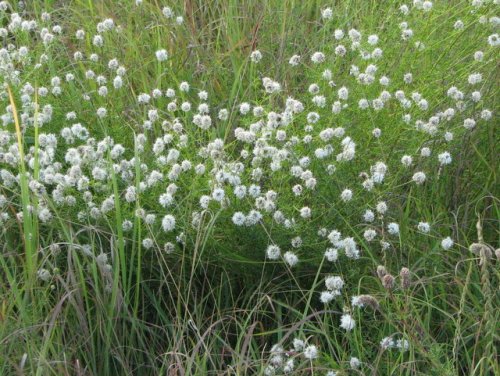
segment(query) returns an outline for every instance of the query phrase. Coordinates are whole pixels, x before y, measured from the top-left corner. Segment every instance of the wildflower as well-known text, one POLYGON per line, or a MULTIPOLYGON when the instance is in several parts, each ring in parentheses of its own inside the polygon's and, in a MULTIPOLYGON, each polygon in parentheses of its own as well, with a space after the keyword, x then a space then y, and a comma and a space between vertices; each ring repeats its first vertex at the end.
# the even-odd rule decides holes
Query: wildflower
POLYGON ((154 244, 153 240, 149 238, 145 238, 144 240, 143 238, 142 244, 145 249, 151 249, 154 245, 154 244))
POLYGON ((468 83, 472 85, 474 85, 480 83, 482 80, 482 75, 479 73, 474 73, 470 75, 469 75, 468 79, 468 83))
POLYGON ((389 349, 395 347, 395 344, 394 340, 390 337, 384 337, 380 342, 380 347, 384 350, 389 349))
POLYGON ((476 51, 474 54, 474 60, 479 62, 483 61, 484 57, 484 53, 481 51, 476 51))
POLYGON ((299 55, 293 55, 289 60, 289 64, 292 66, 296 66, 299 65, 301 58, 299 55))
POLYGON ((425 222, 419 222, 418 227, 417 225, 418 230, 424 233, 428 233, 430 231, 430 227, 429 223, 425 222))
POLYGON ((413 160, 411 156, 406 155, 402 157, 401 162, 405 167, 409 167, 412 163, 413 160))
POLYGON ((264 370, 264 375, 267 376, 272 376, 276 374, 276 371, 274 366, 272 365, 268 365, 264 370))
POLYGON ((333 15, 333 11, 332 9, 328 7, 329 8, 325 8, 321 11, 321 15, 324 20, 328 20, 332 19, 333 15))
POLYGON ((481 119, 486 120, 490 120, 492 116, 492 112, 490 110, 486 109, 482 110, 480 115, 481 119))
POLYGON ((212 197, 215 201, 222 202, 225 196, 225 191, 221 188, 216 188, 212 193, 212 197))
POLYGON ((453 239, 452 241, 451 237, 446 237, 441 241, 441 245, 444 250, 447 250, 451 248, 454 244, 453 239))
POLYGON ((173 16, 173 12, 171 8, 169 7, 164 7, 163 9, 162 7, 162 12, 165 17, 168 18, 172 18, 173 16))
POLYGON ((294 237, 291 242, 292 247, 297 248, 301 247, 302 245, 302 239, 298 236, 296 237, 294 237))
POLYGON ((408 268, 404 267, 403 267, 400 272, 401 282, 401 286, 404 290, 405 289, 409 288, 410 284, 410 272, 408 268))
POLYGON ((99 107, 101 108, 98 108, 97 112, 97 116, 100 118, 102 118, 106 117, 107 113, 107 110, 103 107, 99 107))
POLYGON ((378 302, 373 296, 369 295, 360 295, 358 296, 353 296, 351 299, 351 303, 353 307, 360 307, 368 306, 377 311, 380 307, 378 302))
POLYGON ((413 79, 413 75, 411 73, 407 73, 405 74, 404 75, 404 81, 407 85, 408 84, 412 83, 413 79))
POLYGON ((483 61, 484 57, 484 55, 483 51, 478 51, 474 52, 474 60, 479 61, 483 61))
POLYGON ((377 270, 377 274, 380 279, 382 279, 386 274, 387 276, 387 271, 385 267, 381 265, 378 265, 377 270))
POLYGON ((134 202, 136 199, 136 190, 134 186, 131 186, 127 188, 125 195, 125 200, 130 203, 130 202, 134 202))
POLYGON ((83 40, 85 36, 85 31, 81 29, 80 29, 76 31, 75 35, 78 40, 83 40))
POLYGON ((374 221, 375 217, 375 216, 372 210, 367 209, 363 215, 364 222, 365 221, 370 223, 374 221))
POLYGON ((492 35, 488 36, 488 42, 490 46, 495 47, 500 45, 500 39, 499 35, 495 33, 496 34, 490 34, 492 35))
POLYGON ((380 138, 381 134, 381 130, 379 128, 375 128, 374 130, 373 128, 372 135, 376 138, 380 138))
POLYGON ((342 278, 338 276, 331 276, 325 279, 325 285, 328 290, 332 290, 332 291, 336 290, 340 290, 343 288, 344 284, 344 282, 342 278))
POLYGON ((175 217, 171 215, 165 215, 162 220, 162 227, 165 233, 166 232, 170 232, 173 230, 174 230, 176 223, 175 217))
POLYGON ((334 32, 334 38, 337 40, 343 39, 345 35, 343 30, 339 29, 336 29, 334 32))
POLYGON ((380 214, 385 214, 388 208, 386 203, 384 201, 380 201, 382 202, 377 203, 376 208, 377 212, 380 214))
POLYGON ((402 40, 406 41, 410 39, 413 35, 413 30, 411 29, 404 29, 401 34, 401 36, 402 40))
POLYGON ((353 195, 351 190, 347 189, 346 189, 342 191, 341 195, 341 199, 345 202, 350 201, 352 199, 352 195, 353 195))
POLYGON ((298 258, 293 252, 289 251, 285 253, 283 257, 286 263, 291 267, 295 266, 298 262, 299 260, 298 258))
POLYGON ((200 205, 203 209, 207 209, 209 205, 211 198, 210 196, 204 195, 200 197, 199 201, 200 205))
POLYGON ((123 80, 121 76, 116 76, 113 81, 113 84, 114 88, 118 89, 122 87, 123 85, 123 80))
POLYGON ((281 86, 278 82, 274 81, 267 77, 264 77, 262 81, 265 89, 267 93, 273 93, 278 92, 281 90, 281 86))
POLYGON ((254 63, 259 63, 263 57, 261 52, 258 50, 253 50, 250 56, 251 61, 254 63))
POLYGON ((144 222, 148 225, 153 225, 155 223, 156 219, 156 215, 154 214, 147 214, 144 218, 144 222))
POLYGON ((328 261, 333 262, 337 261, 338 257, 338 250, 334 248, 328 248, 325 252, 325 257, 326 257, 328 261))
POLYGON ((267 248, 266 252, 267 258, 271 260, 275 260, 279 259, 280 255, 281 255, 281 251, 279 247, 275 245, 269 245, 267 248))
POLYGON ((429 157, 431 155, 431 151, 430 148, 426 147, 423 147, 421 150, 421 156, 424 157, 429 157))
POLYGON ((150 95, 149 95, 145 93, 142 93, 138 95, 137 99, 140 104, 145 104, 149 103, 151 98, 150 95))
POLYGON ((323 291, 320 296, 320 300, 323 304, 327 304, 333 300, 337 295, 338 294, 335 294, 331 291, 323 291))
POLYGON ((239 108, 240 112, 242 115, 246 115, 250 110, 251 108, 249 103, 245 102, 241 103, 239 108))
POLYGON ((360 367, 361 363, 359 359, 355 357, 351 357, 350 361, 349 362, 350 366, 352 369, 356 369, 360 367))
MULTIPOLYGON (((479 102, 481 99, 481 92, 479 91, 473 91, 475 92, 471 93, 471 97, 474 102, 479 102)), ((468 130, 469 129, 471 128, 467 128, 464 120, 464 128, 465 126, 468 130)), ((473 119, 467 119, 465 119, 470 121, 471 120, 473 121, 473 119)), ((475 125, 475 121, 473 124, 475 125)))
POLYGON ((352 237, 347 237, 349 238, 345 238, 342 242, 342 246, 344 249, 346 256, 353 259, 358 259, 359 257, 359 251, 357 247, 356 243, 352 237))
POLYGON ((237 212, 233 214, 232 220, 235 225, 239 226, 243 226, 245 223, 246 219, 245 215, 241 212, 237 212))
POLYGON ((361 39, 361 33, 355 29, 350 29, 348 32, 349 38, 354 42, 359 42, 361 39))
POLYGON ((314 359, 318 357, 318 351, 315 345, 308 345, 304 350, 303 354, 305 358, 310 360, 314 359))
POLYGON ((175 250, 175 245, 173 243, 169 242, 168 242, 164 244, 164 249, 165 253, 170 254, 175 250))
POLYGON ((208 99, 208 95, 207 91, 201 90, 198 94, 199 99, 202 100, 206 100, 208 99))
POLYGON ((396 343, 396 347, 400 349, 402 351, 407 351, 409 348, 409 342, 405 339, 398 339, 396 343))
POLYGON ((383 287, 387 290, 391 290, 394 288, 394 284, 395 278, 390 274, 385 274, 382 278, 382 283, 383 287))
POLYGON ((283 368, 283 370, 285 373, 289 373, 293 372, 295 366, 294 363, 294 359, 292 358, 287 360, 283 368))
POLYGON ((95 35, 93 38, 93 44, 97 47, 102 47, 104 43, 104 41, 101 35, 95 35))
POLYGON ((348 98, 348 89, 345 87, 341 87, 338 91, 338 95, 339 99, 343 100, 347 100, 348 98))
POLYGON ((122 222, 122 227, 123 231, 128 232, 126 231, 130 231, 133 227, 133 223, 130 220, 126 220, 122 222))
POLYGON ((311 217, 311 209, 308 207, 304 207, 300 209, 300 216, 305 219, 307 219, 311 217))
POLYGON ((325 55, 321 52, 315 52, 311 57, 311 61, 316 64, 318 64, 324 62, 326 58, 325 59, 325 55))
POLYGON ((182 92, 188 92, 190 88, 190 86, 187 82, 183 81, 184 82, 181 82, 179 86, 179 90, 182 92))
POLYGON ((432 9, 433 5, 434 4, 430 1, 424 1, 422 4, 422 9, 426 12, 430 11, 432 9))
MULTIPOLYGON (((493 247, 489 246, 488 244, 482 243, 472 243, 469 247, 469 251, 471 252, 475 255, 480 257, 484 257, 488 259, 490 259, 491 258, 493 254, 492 249, 493 251, 493 247)), ((497 252, 496 250, 495 253, 497 252)))
POLYGON ((352 316, 348 314, 345 314, 341 316, 341 322, 340 327, 345 330, 347 331, 351 331, 355 326, 355 321, 352 317, 352 316))
POLYGON ((42 268, 37 271, 37 277, 41 280, 45 282, 47 282, 50 280, 51 276, 51 273, 46 269, 42 268))
POLYGON ((450 153, 446 152, 444 152, 438 155, 438 159, 441 165, 447 165, 451 163, 452 161, 452 159, 450 153))
POLYGON ((161 49, 156 51, 156 57, 159 62, 162 62, 167 60, 168 58, 168 54, 166 50, 165 49, 161 49))
POLYGON ((304 349, 305 345, 305 342, 302 340, 298 338, 294 338, 293 342, 293 347, 296 352, 300 352, 304 349))
POLYGON ((424 172, 417 172, 413 175, 412 180, 419 185, 423 184, 425 182, 426 178, 426 176, 424 172))
POLYGON ((366 229, 363 235, 365 239, 369 242, 373 240, 376 236, 377 234, 375 230, 371 229, 366 229))
POLYGON ((41 222, 47 222, 52 218, 52 214, 48 208, 44 207, 42 208, 40 208, 38 213, 38 217, 41 222))
POLYGON ((224 121, 228 119, 229 115, 228 110, 226 109, 222 109, 219 111, 218 118, 223 121, 224 121))
POLYGON ((462 30, 464 28, 464 24, 463 21, 459 20, 457 20, 454 24, 454 29, 458 30, 462 30))
POLYGON ((379 39, 380 38, 376 35, 371 35, 369 36, 368 37, 368 43, 371 45, 376 45, 378 43, 379 39))

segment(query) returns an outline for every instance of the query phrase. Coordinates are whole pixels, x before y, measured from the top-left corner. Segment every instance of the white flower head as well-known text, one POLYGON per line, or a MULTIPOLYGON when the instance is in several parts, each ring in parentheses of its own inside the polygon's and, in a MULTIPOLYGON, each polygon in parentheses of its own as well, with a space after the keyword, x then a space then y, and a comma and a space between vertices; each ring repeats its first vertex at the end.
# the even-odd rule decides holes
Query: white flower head
POLYGON ((253 63, 259 63, 261 60, 263 56, 261 52, 259 50, 255 50, 251 52, 250 58, 253 63))
POLYGON ((454 242, 451 237, 446 237, 441 241, 441 245, 444 250, 449 250, 454 244, 454 242))
POLYGON ((159 62, 162 62, 167 60, 168 58, 168 54, 166 50, 165 49, 161 49, 157 51, 156 52, 156 57, 159 62))
POLYGON ((267 247, 266 254, 267 258, 271 260, 275 260, 279 259, 280 255, 281 255, 281 251, 279 247, 275 245, 270 245, 267 247))
POLYGON ((165 215, 163 219, 162 220, 162 227, 165 232, 170 232, 173 230, 174 230, 176 223, 175 217, 171 215, 165 215))
POLYGON ((355 326, 355 321, 352 317, 352 316, 348 314, 344 314, 341 318, 341 322, 340 327, 345 330, 347 331, 351 331, 355 326))
POLYGON ((332 9, 328 7, 329 8, 324 8, 321 12, 322 19, 327 20, 328 20, 332 19, 333 15, 333 11, 332 9))
POLYGON ((315 359, 318 357, 318 351, 315 345, 308 345, 304 350, 303 354, 305 358, 310 360, 315 359))

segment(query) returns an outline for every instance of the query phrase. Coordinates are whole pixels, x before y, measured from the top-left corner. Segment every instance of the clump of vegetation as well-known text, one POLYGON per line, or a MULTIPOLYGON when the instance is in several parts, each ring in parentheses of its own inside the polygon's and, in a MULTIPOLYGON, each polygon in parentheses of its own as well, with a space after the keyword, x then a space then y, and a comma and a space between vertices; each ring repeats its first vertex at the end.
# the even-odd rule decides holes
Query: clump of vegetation
POLYGON ((68 3, 1 1, 0 98, 0 267, 2 283, 0 313, 0 374, 69 375, 324 375, 371 374, 488 375, 498 373, 499 274, 497 173, 498 137, 498 0, 394 2, 268 0, 264 2, 204 1, 175 2, 74 0, 68 3))

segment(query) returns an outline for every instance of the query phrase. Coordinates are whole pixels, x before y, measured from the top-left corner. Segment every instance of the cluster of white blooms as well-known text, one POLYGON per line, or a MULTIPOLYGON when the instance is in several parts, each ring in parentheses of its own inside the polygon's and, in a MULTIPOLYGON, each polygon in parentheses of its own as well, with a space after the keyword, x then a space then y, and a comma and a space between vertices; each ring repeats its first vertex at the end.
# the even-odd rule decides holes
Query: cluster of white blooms
MULTIPOLYGON (((414 235, 443 239, 430 218, 417 217, 412 224, 403 223, 398 216, 409 185, 422 200, 434 200, 425 189, 453 166, 458 137, 478 131, 496 115, 487 108, 482 65, 500 44, 498 34, 492 34, 469 59, 472 66, 463 78, 448 82, 439 101, 431 100, 418 85, 420 74, 403 65, 397 75, 391 76, 383 49, 386 37, 354 29, 335 29, 330 36, 331 49, 289 57, 290 71, 307 68, 315 78, 294 90, 281 79, 259 71, 262 82, 259 98, 242 98, 229 109, 209 100, 209 89, 197 86, 197 82, 173 82, 166 80, 127 97, 129 75, 118 57, 106 57, 107 44, 122 27, 105 18, 95 29, 68 32, 46 17, 43 25, 10 12, 0 33, 9 44, 0 49, 1 92, 0 137, 0 225, 10 229, 25 215, 33 215, 43 227, 64 216, 85 227, 109 229, 121 217, 121 230, 128 233, 145 228, 139 244, 148 250, 160 249, 169 254, 189 245, 208 226, 216 231, 230 225, 232 231, 267 237, 252 257, 285 263, 286 268, 299 267, 305 259, 326 260, 333 274, 340 274, 339 264, 350 268, 369 252, 382 252, 398 246, 411 227, 414 235), (76 51, 71 53, 73 65, 61 78, 47 68, 54 58, 47 50, 63 38, 72 38, 76 51), (33 205, 23 214, 18 193, 22 180, 19 165, 24 162, 33 205), (112 97, 134 98, 126 115, 112 105, 112 97), (40 46, 15 45, 17 33, 30 33, 40 46), (111 132, 111 122, 127 124, 133 119, 134 131, 111 132), (26 144, 20 152, 15 127, 17 115, 26 144), (47 70, 47 79, 34 85, 32 73, 47 70), (410 148, 394 136, 397 125, 403 140, 415 140, 410 148), (7 87, 13 91, 18 111, 10 103, 7 87), (63 98, 78 94, 78 107, 63 98), (391 145, 391 153, 380 152, 380 145, 391 145), (37 134, 36 147, 27 142, 37 134), (220 136, 219 129, 227 130, 225 137, 220 136)), ((324 279, 326 288, 320 295, 320 302, 361 307, 367 299, 344 300, 351 282, 346 276, 330 275, 324 279)), ((400 7, 400 16, 432 11, 432 1, 417 1, 400 7)), ((398 42, 405 46, 419 34, 404 19, 397 27, 398 42)), ((274 349, 270 367, 293 370, 294 364, 279 347, 274 349)), ((319 349, 296 340, 295 348, 307 359, 316 359, 319 349)), ((171 20, 180 25, 184 20, 167 6, 161 10, 162 23, 171 20)), ((255 50, 250 53, 251 69, 261 70, 263 53, 255 50)), ((355 329, 355 319, 348 313, 342 314, 340 327, 347 331, 355 329)), ((330 27, 335 13, 330 7, 321 10, 322 26, 330 27)), ((157 65, 169 59, 167 50, 160 47, 150 59, 157 65)), ((37 276, 44 281, 51 280, 52 272, 42 265, 37 276)), ((450 32, 466 31, 467 25, 458 20, 450 32)), ((448 236, 439 245, 449 251, 455 242, 448 236)), ((109 268, 106 254, 98 253, 97 262, 109 268)), ((224 240, 236 247, 234 239, 224 240)), ((419 42, 419 53, 426 48, 419 42)), ((95 250, 85 248, 91 256, 95 250)))
POLYGON ((331 276, 326 278, 325 283, 327 290, 321 293, 320 300, 324 303, 328 303, 338 296, 341 295, 341 291, 344 286, 344 282, 342 278, 338 276, 331 276))
MULTIPOLYGON (((318 347, 307 340, 304 340, 297 337, 292 340, 289 349, 285 349, 281 344, 276 344, 272 346, 268 354, 267 364, 264 370, 264 375, 294 374, 294 372, 298 370, 304 360, 307 362, 309 368, 321 355, 318 347)), ((336 375, 336 371, 332 370, 328 370, 327 375, 336 375)))
POLYGON ((401 351, 406 351, 408 350, 410 346, 409 341, 403 338, 395 340, 392 336, 391 336, 383 338, 380 342, 380 346, 383 350, 392 349, 398 349, 401 351))

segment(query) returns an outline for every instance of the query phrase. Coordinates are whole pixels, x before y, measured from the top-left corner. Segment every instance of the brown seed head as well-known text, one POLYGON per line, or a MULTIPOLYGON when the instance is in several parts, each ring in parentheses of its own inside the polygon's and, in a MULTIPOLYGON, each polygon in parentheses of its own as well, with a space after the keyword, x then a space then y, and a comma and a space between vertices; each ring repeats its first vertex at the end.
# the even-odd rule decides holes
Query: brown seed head
POLYGON ((403 267, 400 272, 401 282, 401 287, 404 289, 408 289, 410 285, 410 272, 408 268, 404 267, 403 267))
POLYGON ((382 283, 385 289, 390 290, 392 290, 394 287, 395 278, 390 274, 386 274, 382 279, 382 283))
POLYGON ((361 295, 357 298, 359 299, 359 303, 363 305, 364 306, 369 306, 373 309, 375 310, 379 310, 380 306, 378 301, 377 300, 377 299, 370 295, 361 295))

